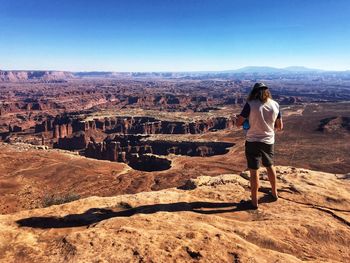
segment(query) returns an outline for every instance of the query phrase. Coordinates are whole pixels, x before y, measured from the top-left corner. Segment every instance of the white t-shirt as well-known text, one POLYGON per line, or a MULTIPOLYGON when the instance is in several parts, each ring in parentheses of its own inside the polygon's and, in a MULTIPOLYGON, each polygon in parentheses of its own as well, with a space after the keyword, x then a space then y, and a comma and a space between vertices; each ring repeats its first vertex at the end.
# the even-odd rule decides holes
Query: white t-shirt
POLYGON ((247 132, 246 137, 247 142, 262 142, 268 144, 274 144, 275 140, 275 135, 274 128, 276 119, 281 117, 279 106, 277 102, 269 98, 266 103, 263 103, 259 100, 255 100, 247 102, 244 107, 240 115, 243 117, 248 119, 250 127, 247 132))

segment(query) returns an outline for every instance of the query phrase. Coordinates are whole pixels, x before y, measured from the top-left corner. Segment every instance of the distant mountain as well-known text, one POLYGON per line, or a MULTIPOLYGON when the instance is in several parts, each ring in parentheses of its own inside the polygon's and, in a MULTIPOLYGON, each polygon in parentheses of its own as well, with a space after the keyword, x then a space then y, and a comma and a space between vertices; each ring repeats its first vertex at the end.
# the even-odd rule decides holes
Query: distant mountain
POLYGON ((237 73, 260 73, 264 74, 271 73, 289 73, 296 72, 294 73, 318 72, 322 72, 322 70, 309 68, 304 67, 300 66, 292 66, 284 68, 267 67, 259 66, 250 66, 242 68, 235 70, 228 71, 226 72, 237 73))
POLYGON ((71 78, 74 78, 74 76, 71 72, 57 71, 1 71, 0 69, 0 82, 11 82, 32 81, 53 82, 57 82, 64 81, 71 78))
POLYGON ((130 72, 118 72, 100 71, 87 71, 85 72, 73 72, 74 76, 84 78, 110 78, 123 77, 132 76, 132 73, 130 72))
POLYGON ((249 67, 245 67, 235 70, 231 70, 227 72, 236 73, 272 73, 279 72, 280 70, 280 69, 272 67, 248 66, 249 67))
POLYGON ((321 72, 321 70, 315 69, 311 69, 304 67, 295 67, 280 68, 268 67, 250 66, 235 70, 215 71, 203 71, 181 72, 105 72, 101 71, 85 72, 75 72, 74 75, 81 78, 110 78, 125 77, 148 78, 146 77, 155 78, 173 78, 196 77, 222 77, 237 74, 251 74, 255 73, 260 74, 283 74, 294 73, 321 72))
POLYGON ((323 72, 323 70, 310 68, 305 67, 301 66, 292 66, 288 67, 282 69, 284 70, 296 72, 323 72))
POLYGON ((75 72, 57 71, 0 71, 0 82, 38 81, 43 82, 60 82, 75 78, 114 79, 137 78, 154 78, 185 79, 196 79, 219 78, 235 78, 248 77, 244 75, 259 75, 259 77, 286 77, 298 75, 305 77, 306 75, 318 77, 319 75, 330 76, 336 76, 348 79, 350 78, 350 71, 326 71, 318 69, 308 68, 301 66, 293 66, 282 68, 255 66, 248 66, 236 70, 214 71, 202 71, 180 72, 122 72, 100 71, 75 72))

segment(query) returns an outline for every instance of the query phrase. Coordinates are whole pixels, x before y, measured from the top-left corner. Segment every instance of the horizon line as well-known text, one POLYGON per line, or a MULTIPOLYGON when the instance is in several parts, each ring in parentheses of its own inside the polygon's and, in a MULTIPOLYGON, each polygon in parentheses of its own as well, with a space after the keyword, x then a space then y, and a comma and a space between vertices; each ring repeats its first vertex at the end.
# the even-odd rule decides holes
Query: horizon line
POLYGON ((244 67, 226 69, 214 70, 209 70, 211 69, 205 70, 151 70, 143 71, 145 70, 136 71, 138 70, 133 71, 129 71, 107 70, 100 69, 92 70, 73 70, 51 69, 0 69, 0 71, 35 71, 39 72, 40 71, 63 72, 79 73, 98 72, 103 73, 101 72, 122 73, 206 73, 225 72, 242 70, 251 68, 255 68, 260 69, 267 68, 281 70, 287 70, 290 68, 300 68, 309 71, 335 72, 345 72, 350 71, 350 68, 344 69, 331 69, 317 68, 302 66, 288 66, 284 67, 266 66, 242 66, 244 67))

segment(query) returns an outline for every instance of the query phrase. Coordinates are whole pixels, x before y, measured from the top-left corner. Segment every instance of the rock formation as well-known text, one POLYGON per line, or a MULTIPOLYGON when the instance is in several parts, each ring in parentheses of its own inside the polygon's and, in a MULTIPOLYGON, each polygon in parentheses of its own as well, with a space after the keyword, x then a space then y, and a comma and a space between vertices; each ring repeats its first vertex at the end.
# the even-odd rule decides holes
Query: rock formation
POLYGON ((145 171, 153 171, 169 169, 171 162, 165 159, 154 156, 151 157, 146 154, 165 155, 173 154, 177 155, 196 156, 206 157, 216 155, 224 154, 228 152, 228 148, 233 146, 235 144, 220 142, 200 142, 182 141, 183 142, 172 141, 140 140, 145 136, 123 135, 117 135, 112 138, 109 137, 102 142, 97 142, 93 141, 89 142, 83 154, 87 157, 98 159, 114 161, 127 163, 128 164, 135 169, 145 171), (157 163, 158 161, 159 167, 157 168, 157 163))
POLYGON ((85 132, 81 131, 79 132, 77 132, 68 137, 67 136, 58 138, 58 142, 53 145, 55 149, 56 148, 67 150, 74 150, 85 149, 88 143, 88 139, 86 137, 85 132))
POLYGON ((57 206, 20 212, 8 215, 0 215, 0 258, 6 262, 94 262, 98 261, 119 262, 264 262, 350 262, 348 250, 350 242, 350 223, 349 219, 350 201, 349 197, 350 185, 348 180, 334 175, 289 167, 277 167, 280 199, 274 203, 268 192, 267 174, 261 174, 260 206, 258 211, 249 209, 249 184, 244 174, 227 174, 214 177, 200 177, 188 183, 194 190, 167 189, 160 191, 110 197, 92 197, 57 206))
POLYGON ((266 173, 261 173, 260 204, 258 212, 249 208, 249 175, 245 172, 244 141, 242 129, 233 128, 233 116, 240 111, 256 78, 264 76, 251 74, 221 75, 200 76, 196 73, 184 76, 179 73, 84 73, 76 74, 53 72, 6 72, 0 71, 0 138, 6 142, 0 144, 0 262, 284 262, 349 262, 349 161, 349 103, 350 97, 348 75, 333 73, 328 76, 272 75, 266 77, 274 97, 282 106, 286 126, 284 131, 276 135, 276 163, 287 165, 277 167, 280 199, 275 203, 269 196, 269 186, 266 173), (294 168, 295 166, 331 172, 331 174, 294 168), (43 208, 51 204, 61 204, 78 198, 82 199, 71 203, 43 208))
POLYGON ((321 120, 318 129, 320 131, 328 133, 342 132, 350 132, 350 117, 346 117, 336 116, 335 117, 331 117, 327 118, 321 120))
POLYGON ((234 122, 232 118, 220 117, 211 118, 207 120, 203 120, 191 122, 164 121, 149 117, 142 117, 120 116, 112 118, 95 119, 90 121, 85 121, 81 118, 71 117, 67 115, 63 115, 63 116, 49 117, 41 123, 35 126, 35 133, 53 131, 53 138, 62 138, 70 135, 75 132, 82 131, 86 131, 90 129, 94 130, 99 129, 108 134, 112 133, 131 134, 198 134, 207 132, 211 130, 219 130, 233 127, 234 122))

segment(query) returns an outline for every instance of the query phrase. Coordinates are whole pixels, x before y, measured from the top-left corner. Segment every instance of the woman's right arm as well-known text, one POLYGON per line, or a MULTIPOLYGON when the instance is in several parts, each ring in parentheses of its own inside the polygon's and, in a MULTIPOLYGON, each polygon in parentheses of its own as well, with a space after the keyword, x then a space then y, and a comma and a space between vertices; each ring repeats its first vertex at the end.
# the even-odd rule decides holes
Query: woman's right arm
POLYGON ((243 122, 249 117, 250 111, 250 107, 249 103, 245 103, 245 104, 241 112, 236 121, 236 126, 238 127, 242 126, 243 122))
POLYGON ((239 115, 237 119, 236 120, 236 126, 238 127, 242 126, 242 125, 246 118, 245 118, 240 115, 239 115))

